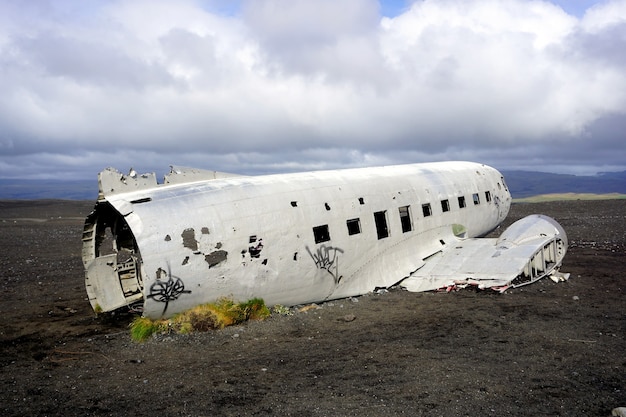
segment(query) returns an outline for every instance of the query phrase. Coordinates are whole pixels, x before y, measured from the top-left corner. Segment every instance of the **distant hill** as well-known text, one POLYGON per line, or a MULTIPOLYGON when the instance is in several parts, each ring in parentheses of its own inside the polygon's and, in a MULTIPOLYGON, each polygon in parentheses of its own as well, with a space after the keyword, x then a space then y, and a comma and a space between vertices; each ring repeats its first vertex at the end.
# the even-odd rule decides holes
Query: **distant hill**
POLYGON ((523 198, 537 195, 548 194, 571 193, 589 193, 600 194, 617 193, 626 194, 626 171, 619 172, 601 173, 591 176, 581 176, 523 171, 502 171, 513 198, 523 198))
MULTIPOLYGON (((546 194, 575 193, 589 193, 600 194, 617 193, 626 194, 626 171, 618 172, 601 173, 593 176, 581 176, 524 171, 502 171, 513 198, 523 198, 546 194)), ((0 199, 25 199, 29 200, 44 199, 93 200, 97 198, 98 188, 96 180, 84 181, 34 180, 0 179, 0 199)))
POLYGON ((85 181, 39 180, 7 179, 0 179, 0 199, 13 199, 26 200, 49 199, 82 200, 97 200, 98 190, 97 180, 85 181))

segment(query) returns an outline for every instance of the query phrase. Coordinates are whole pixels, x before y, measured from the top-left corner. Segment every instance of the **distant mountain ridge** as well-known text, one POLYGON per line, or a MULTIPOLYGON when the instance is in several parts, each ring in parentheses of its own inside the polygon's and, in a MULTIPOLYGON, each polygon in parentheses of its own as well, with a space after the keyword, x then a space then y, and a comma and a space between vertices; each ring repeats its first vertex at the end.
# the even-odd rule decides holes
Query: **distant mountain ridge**
POLYGON ((591 176, 582 176, 525 171, 502 171, 513 198, 522 198, 545 194, 566 193, 591 193, 598 194, 619 193, 626 194, 626 171, 616 172, 601 173, 591 176))
MULTIPOLYGON (((601 173, 591 176, 580 176, 527 171, 502 171, 513 198, 524 198, 543 194, 566 193, 593 193, 597 194, 618 193, 626 194, 626 171, 601 173)), ((49 199, 82 200, 96 200, 98 192, 97 180, 78 180, 74 181, 46 180, 0 179, 0 199, 13 199, 26 200, 49 199)))
POLYGON ((53 180, 35 180, 13 179, 0 179, 0 199, 34 200, 43 199, 85 200, 97 200, 98 188, 97 180, 77 180, 73 181, 53 180))

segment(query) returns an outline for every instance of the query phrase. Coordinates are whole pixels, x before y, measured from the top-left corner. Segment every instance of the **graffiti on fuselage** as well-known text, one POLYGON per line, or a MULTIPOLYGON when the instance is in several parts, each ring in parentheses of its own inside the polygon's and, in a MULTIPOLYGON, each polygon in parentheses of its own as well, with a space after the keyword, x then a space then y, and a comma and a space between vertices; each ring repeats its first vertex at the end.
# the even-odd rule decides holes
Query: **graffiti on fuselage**
POLYGON ((339 255, 345 252, 340 248, 325 245, 321 245, 315 250, 314 254, 307 245, 307 251, 313 260, 317 268, 325 270, 333 277, 335 284, 339 283, 342 277, 339 273, 339 255))
POLYGON ((159 302, 165 303, 162 314, 165 314, 169 305, 170 301, 176 301, 183 293, 191 293, 191 290, 185 290, 184 282, 178 277, 173 276, 168 266, 168 272, 160 268, 156 271, 157 279, 150 287, 150 291, 147 297, 159 302), (167 276, 167 280, 162 279, 163 275, 167 276))

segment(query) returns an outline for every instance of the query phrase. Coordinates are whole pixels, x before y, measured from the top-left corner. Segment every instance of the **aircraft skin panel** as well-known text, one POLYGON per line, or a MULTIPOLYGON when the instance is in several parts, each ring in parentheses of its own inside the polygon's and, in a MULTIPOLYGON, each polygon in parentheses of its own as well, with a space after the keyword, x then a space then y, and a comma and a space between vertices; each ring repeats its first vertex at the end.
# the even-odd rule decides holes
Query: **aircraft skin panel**
MULTIPOLYGON (((363 294, 379 287, 389 287, 428 265, 430 257, 465 239, 486 235, 505 219, 512 199, 500 172, 490 167, 472 162, 443 162, 262 176, 230 176, 197 180, 204 173, 187 170, 191 180, 151 185, 152 176, 124 175, 110 169, 100 173, 100 197, 85 226, 84 241, 83 259, 87 283, 90 279, 90 267, 97 258, 107 255, 101 242, 111 240, 115 253, 123 251, 126 264, 111 265, 110 288, 122 289, 129 304, 136 299, 135 288, 141 288, 144 315, 152 317, 168 316, 227 295, 239 301, 261 296, 267 304, 293 305, 363 294)), ((119 297, 99 295, 106 284, 105 268, 98 268, 98 289, 90 288, 90 301, 105 312, 119 307, 119 297), (104 299, 116 301, 105 306, 104 299)))
POLYGON ((512 225, 498 238, 469 239, 457 242, 433 257, 423 267, 400 284, 408 290, 415 292, 434 290, 460 284, 473 284, 483 288, 517 285, 514 280, 519 279, 519 283, 534 281, 555 271, 560 267, 566 252, 567 238, 564 231, 558 223, 549 217, 540 215, 532 215, 518 221, 512 225))
POLYGON ((116 273, 114 269, 115 262, 112 258, 116 258, 116 254, 96 258, 89 266, 87 275, 86 286, 89 298, 99 305, 107 306, 108 310, 110 310, 126 306, 129 302, 140 300, 143 298, 141 294, 135 294, 130 297, 125 297, 124 292, 121 286, 111 285, 110 277, 116 273))

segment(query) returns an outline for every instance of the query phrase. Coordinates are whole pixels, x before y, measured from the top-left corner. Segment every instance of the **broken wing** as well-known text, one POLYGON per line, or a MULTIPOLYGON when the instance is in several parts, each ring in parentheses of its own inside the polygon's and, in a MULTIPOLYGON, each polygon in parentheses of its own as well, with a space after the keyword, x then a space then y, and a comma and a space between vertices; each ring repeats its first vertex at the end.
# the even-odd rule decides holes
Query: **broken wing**
POLYGON ((499 238, 475 238, 456 241, 425 260, 424 266, 415 272, 400 284, 408 290, 414 292, 433 290, 450 286, 467 284, 476 285, 480 288, 501 288, 516 287, 534 282, 544 277, 557 273, 567 249, 567 237, 562 227, 552 218, 542 215, 531 215, 519 220, 506 229, 499 238))

